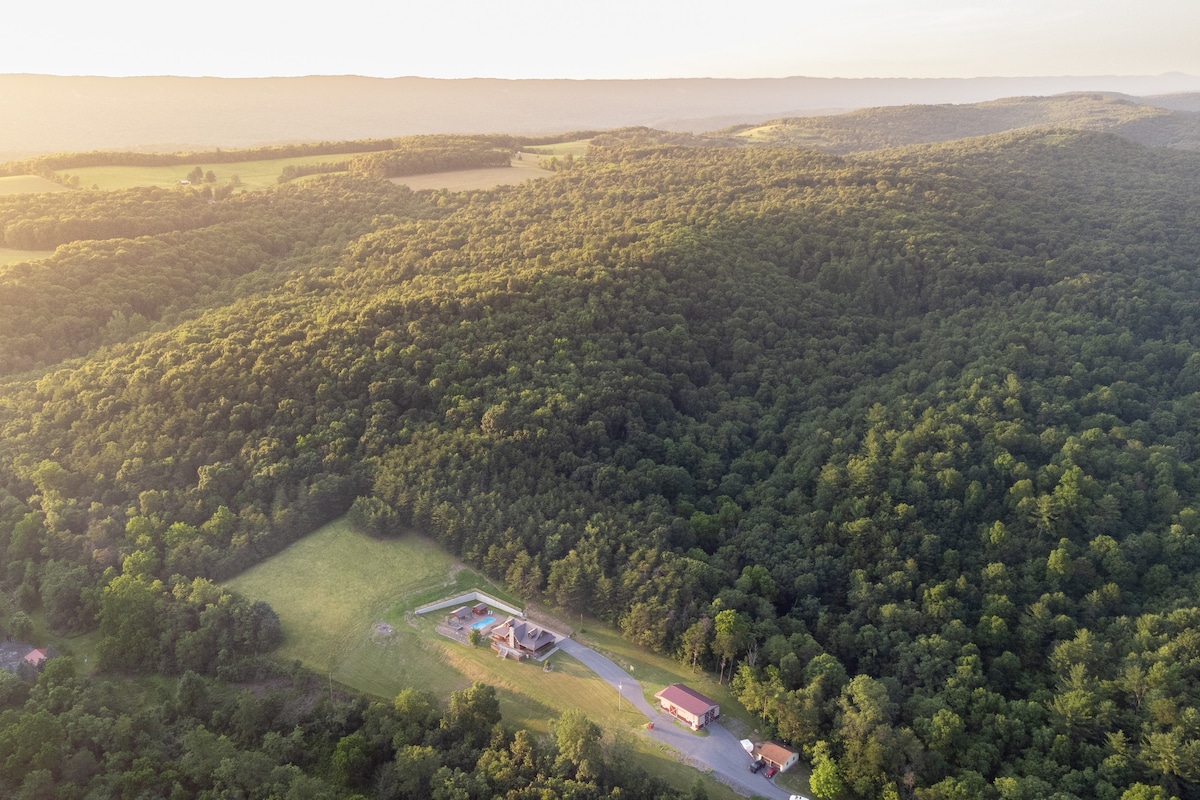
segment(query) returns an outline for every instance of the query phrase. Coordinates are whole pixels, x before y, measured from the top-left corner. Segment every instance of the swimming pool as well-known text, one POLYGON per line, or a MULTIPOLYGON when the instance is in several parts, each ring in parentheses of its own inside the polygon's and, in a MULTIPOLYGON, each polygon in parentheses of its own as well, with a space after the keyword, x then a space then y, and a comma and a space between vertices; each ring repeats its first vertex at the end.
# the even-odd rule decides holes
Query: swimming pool
POLYGON ((480 629, 489 626, 495 622, 495 617, 487 617, 471 625, 471 629, 480 629))

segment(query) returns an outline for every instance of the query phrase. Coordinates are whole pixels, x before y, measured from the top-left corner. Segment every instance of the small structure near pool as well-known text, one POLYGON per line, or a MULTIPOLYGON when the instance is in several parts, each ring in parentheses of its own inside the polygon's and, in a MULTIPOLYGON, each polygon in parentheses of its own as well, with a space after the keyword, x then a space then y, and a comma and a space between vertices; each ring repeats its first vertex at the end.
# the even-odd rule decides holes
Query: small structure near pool
POLYGON ((683 684, 676 683, 666 687, 655 695, 662 709, 686 724, 694 730, 698 730, 719 717, 719 704, 695 690, 683 684))
POLYGON ((482 616, 489 614, 489 607, 487 603, 481 602, 473 606, 471 610, 475 615, 482 616))
POLYGON ((423 615, 435 611, 451 608, 457 609, 453 613, 457 614, 461 607, 468 608, 468 613, 474 613, 474 608, 482 606, 485 613, 489 609, 497 610, 524 618, 524 612, 520 609, 505 603, 480 591, 475 590, 462 594, 433 602, 414 609, 415 615, 423 615))
POLYGON ((47 659, 49 655, 45 649, 34 649, 24 656, 23 663, 35 669, 40 669, 47 659))

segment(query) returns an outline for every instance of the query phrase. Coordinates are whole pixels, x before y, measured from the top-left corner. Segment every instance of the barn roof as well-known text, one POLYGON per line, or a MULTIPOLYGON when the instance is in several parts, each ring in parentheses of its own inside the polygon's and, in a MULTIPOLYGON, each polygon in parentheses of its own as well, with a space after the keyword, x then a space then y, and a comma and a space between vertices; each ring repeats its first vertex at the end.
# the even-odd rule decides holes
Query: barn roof
POLYGON ((759 745, 757 749, 758 755, 770 762, 776 765, 782 765, 787 763, 796 753, 774 742, 766 742, 759 745))
POLYGON ((676 683, 666 687, 654 696, 658 699, 663 700, 696 716, 701 716, 713 707, 718 705, 715 701, 683 684, 676 683))

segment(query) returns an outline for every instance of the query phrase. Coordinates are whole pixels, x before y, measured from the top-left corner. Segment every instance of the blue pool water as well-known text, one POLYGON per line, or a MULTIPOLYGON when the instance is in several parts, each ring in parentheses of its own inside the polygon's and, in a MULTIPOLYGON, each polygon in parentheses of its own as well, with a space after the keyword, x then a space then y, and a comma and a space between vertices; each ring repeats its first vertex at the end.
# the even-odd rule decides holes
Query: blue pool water
POLYGON ((495 622, 495 617, 487 617, 469 626, 473 629, 480 629, 490 625, 495 622))

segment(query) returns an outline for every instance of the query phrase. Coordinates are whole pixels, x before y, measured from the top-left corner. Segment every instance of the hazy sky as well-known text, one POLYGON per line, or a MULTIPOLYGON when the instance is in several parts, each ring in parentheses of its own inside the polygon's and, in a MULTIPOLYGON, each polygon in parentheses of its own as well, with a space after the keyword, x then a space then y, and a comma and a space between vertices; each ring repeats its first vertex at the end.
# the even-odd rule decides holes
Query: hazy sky
POLYGON ((327 74, 394 76, 538 78, 781 77, 955 77, 1055 75, 1154 75, 1174 70, 1200 76, 1200 2, 1196 0, 948 0, 739 0, 597 0, 535 3, 488 0, 342 0, 318 4, 256 0, 208 0, 187 5, 146 0, 18 0, 3 13, 8 34, 0 51, 0 73, 255 76, 327 74))

